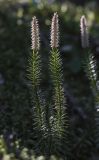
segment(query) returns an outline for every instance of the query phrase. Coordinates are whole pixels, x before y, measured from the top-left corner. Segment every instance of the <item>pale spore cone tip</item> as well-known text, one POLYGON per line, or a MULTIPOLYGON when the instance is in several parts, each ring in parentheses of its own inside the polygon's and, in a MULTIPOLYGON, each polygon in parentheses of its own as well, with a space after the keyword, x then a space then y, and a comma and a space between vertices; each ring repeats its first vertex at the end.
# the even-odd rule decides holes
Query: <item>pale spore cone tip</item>
POLYGON ((80 20, 80 24, 81 34, 81 40, 82 48, 88 48, 89 46, 89 39, 88 26, 87 21, 84 15, 83 15, 80 20))
POLYGON ((32 47, 31 45, 32 50, 39 50, 40 48, 40 42, 39 31, 39 27, 37 18, 35 16, 32 18, 31 25, 31 35, 32 47))
POLYGON ((55 15, 52 17, 51 28, 51 48, 53 49, 54 48, 58 48, 59 44, 59 23, 58 16, 57 12, 53 14, 55 15))

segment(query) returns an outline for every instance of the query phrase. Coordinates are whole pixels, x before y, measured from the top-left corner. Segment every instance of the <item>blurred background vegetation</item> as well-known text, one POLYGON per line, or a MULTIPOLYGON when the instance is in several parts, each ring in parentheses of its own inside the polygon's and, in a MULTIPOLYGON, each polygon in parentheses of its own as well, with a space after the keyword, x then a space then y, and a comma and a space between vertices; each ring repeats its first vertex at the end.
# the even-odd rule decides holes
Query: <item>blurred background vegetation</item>
MULTIPOLYGON (((90 120, 90 111, 93 107, 92 98, 91 92, 88 86, 89 82, 81 66, 81 57, 83 53, 81 48, 80 39, 80 31, 79 22, 81 15, 85 14, 88 20, 90 31, 90 42, 92 50, 93 51, 97 61, 97 71, 99 67, 98 63, 99 51, 99 0, 55 0, 0 0, 0 133, 1 137, 0 147, 0 153, 1 157, 5 152, 3 148, 6 148, 6 153, 10 153, 15 152, 16 155, 20 153, 20 150, 24 148, 22 146, 33 149, 33 143, 35 143, 35 139, 33 137, 32 114, 31 95, 30 97, 29 84, 27 74, 28 58, 31 51, 31 38, 30 31, 31 27, 30 24, 31 20, 34 15, 39 19, 41 42, 41 51, 43 64, 43 74, 41 86, 45 91, 50 83, 48 72, 48 60, 50 48, 50 31, 51 19, 54 12, 58 12, 59 16, 60 26, 60 49, 61 55, 63 62, 63 67, 67 100, 67 102, 70 108, 71 118, 71 122, 72 126, 76 128, 75 131, 75 136, 78 141, 82 136, 87 128, 90 120), (1 141, 3 144, 5 145, 1 145, 1 141)), ((88 156, 92 155, 92 151, 88 151, 89 147, 87 150, 83 150, 83 155, 88 152, 88 156)), ((79 145, 78 156, 82 151, 79 145)), ((84 157, 81 158, 84 160, 84 157)))

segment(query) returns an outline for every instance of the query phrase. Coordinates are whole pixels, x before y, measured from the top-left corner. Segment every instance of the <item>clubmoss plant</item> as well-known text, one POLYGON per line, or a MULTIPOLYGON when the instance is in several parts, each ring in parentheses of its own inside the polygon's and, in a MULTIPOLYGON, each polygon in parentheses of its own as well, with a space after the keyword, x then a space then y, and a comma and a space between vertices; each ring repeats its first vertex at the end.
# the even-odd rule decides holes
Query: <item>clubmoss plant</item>
POLYGON ((29 66, 28 68, 29 78, 31 82, 33 98, 33 113, 34 125, 37 130, 38 131, 40 132, 44 130, 45 128, 44 108, 41 95, 40 92, 40 87, 39 89, 40 84, 41 74, 41 60, 39 52, 40 48, 40 43, 39 30, 38 21, 36 17, 33 17, 31 24, 31 32, 32 48, 31 46, 32 50, 32 53, 29 59, 29 66))
POLYGON ((56 120, 54 123, 55 123, 53 127, 57 130, 57 135, 61 137, 62 133, 62 130, 65 128, 63 127, 64 121, 64 114, 65 112, 64 107, 65 101, 63 87, 63 81, 62 68, 62 64, 58 49, 59 41, 58 42, 59 36, 59 30, 58 17, 57 13, 55 13, 52 19, 51 30, 51 47, 50 64, 51 75, 53 86, 54 97, 53 95, 54 103, 54 108, 56 112, 55 116, 56 120))
POLYGON ((90 86, 93 94, 94 100, 95 109, 93 106, 93 117, 90 118, 92 118, 94 122, 92 123, 94 124, 92 132, 94 132, 95 139, 95 143, 99 148, 99 85, 98 85, 99 83, 97 74, 97 70, 96 63, 94 55, 91 50, 91 47, 89 45, 89 39, 88 26, 87 21, 85 17, 86 16, 82 16, 80 21, 81 33, 81 42, 84 54, 83 57, 83 66, 87 76, 90 82, 90 86))
POLYGON ((52 19, 51 28, 51 44, 50 61, 50 71, 51 77, 53 88, 53 99, 54 103, 53 105, 55 113, 54 118, 53 129, 54 135, 56 138, 56 144, 58 141, 61 146, 62 144, 62 139, 65 138, 65 140, 68 141, 68 139, 66 140, 66 139, 68 136, 68 124, 69 126, 68 115, 67 111, 66 98, 64 92, 64 80, 63 75, 62 62, 59 51, 59 29, 58 14, 56 13, 54 13, 54 15, 52 19))

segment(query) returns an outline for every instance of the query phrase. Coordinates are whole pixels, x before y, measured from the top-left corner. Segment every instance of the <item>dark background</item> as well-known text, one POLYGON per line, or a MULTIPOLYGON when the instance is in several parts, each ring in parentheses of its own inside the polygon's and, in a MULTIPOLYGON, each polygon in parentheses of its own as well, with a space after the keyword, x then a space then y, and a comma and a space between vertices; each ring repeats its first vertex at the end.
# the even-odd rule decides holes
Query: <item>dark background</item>
MULTIPOLYGON (((13 148, 11 144, 13 140, 21 139, 21 145, 31 148, 33 143, 32 136, 33 136, 32 129, 32 122, 31 99, 29 87, 29 82, 27 77, 28 59, 31 52, 31 28, 30 24, 31 20, 34 15, 38 18, 40 27, 41 47, 41 52, 43 64, 43 73, 41 87, 46 90, 48 85, 50 81, 48 71, 48 60, 50 49, 50 30, 51 20, 53 13, 57 11, 59 15, 60 29, 60 51, 63 62, 63 68, 65 83, 64 85, 66 89, 67 102, 70 107, 71 113, 71 118, 72 126, 76 128, 75 133, 77 140, 84 134, 84 129, 87 129, 90 121, 89 120, 90 111, 93 106, 93 101, 91 91, 88 80, 82 68, 81 60, 81 56, 83 53, 80 41, 80 28, 79 24, 80 18, 84 13, 87 18, 90 31, 90 44, 93 53, 96 59, 97 67, 97 72, 98 74, 99 42, 99 0, 71 0, 67 1, 63 0, 59 1, 48 1, 48 2, 44 0, 37 2, 30 0, 25 1, 17 0, 2 0, 0 3, 0 134, 4 136, 6 143, 9 152, 12 152, 13 148), (13 137, 10 139, 11 135, 13 137)), ((86 151, 90 154, 88 156, 92 155, 91 149, 86 151)), ((79 146, 78 154, 80 154, 81 151, 79 146)))

